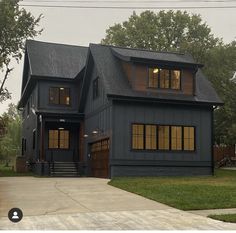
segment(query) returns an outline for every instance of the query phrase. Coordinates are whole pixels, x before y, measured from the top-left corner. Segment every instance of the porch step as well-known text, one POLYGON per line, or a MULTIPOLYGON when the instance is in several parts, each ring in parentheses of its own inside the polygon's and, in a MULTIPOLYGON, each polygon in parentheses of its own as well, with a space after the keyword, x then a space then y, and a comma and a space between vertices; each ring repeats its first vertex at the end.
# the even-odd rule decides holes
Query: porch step
POLYGON ((75 177, 79 176, 78 165, 77 163, 71 162, 54 162, 54 164, 50 164, 50 175, 54 177, 75 177))

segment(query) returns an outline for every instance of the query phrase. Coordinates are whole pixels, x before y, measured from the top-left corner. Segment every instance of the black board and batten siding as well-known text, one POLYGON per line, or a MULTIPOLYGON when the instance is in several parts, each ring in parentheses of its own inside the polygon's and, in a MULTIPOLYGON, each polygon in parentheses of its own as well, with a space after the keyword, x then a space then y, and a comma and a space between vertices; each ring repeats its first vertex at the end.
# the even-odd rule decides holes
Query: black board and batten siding
POLYGON ((91 73, 91 79, 90 84, 88 90, 84 112, 85 116, 84 122, 85 130, 85 135, 88 135, 85 139, 84 156, 84 160, 87 161, 88 168, 87 174, 91 176, 91 172, 89 169, 91 169, 91 144, 106 138, 110 140, 110 146, 111 148, 112 125, 112 106, 111 101, 108 101, 104 88, 103 81, 99 76, 95 66, 93 66, 91 73), (93 92, 93 81, 98 78, 98 96, 94 99, 93 92), (96 134, 91 133, 95 130, 99 132, 96 134))
POLYGON ((155 103, 152 104, 148 103, 139 104, 134 102, 130 103, 120 102, 114 102, 113 107, 113 143, 111 157, 111 176, 129 176, 138 175, 143 176, 166 175, 211 175, 211 164, 211 108, 207 107, 199 107, 179 105, 163 105, 155 103), (195 134, 196 146, 195 151, 158 151, 132 150, 131 145, 131 127, 132 123, 152 124, 163 125, 176 125, 195 126, 195 134))

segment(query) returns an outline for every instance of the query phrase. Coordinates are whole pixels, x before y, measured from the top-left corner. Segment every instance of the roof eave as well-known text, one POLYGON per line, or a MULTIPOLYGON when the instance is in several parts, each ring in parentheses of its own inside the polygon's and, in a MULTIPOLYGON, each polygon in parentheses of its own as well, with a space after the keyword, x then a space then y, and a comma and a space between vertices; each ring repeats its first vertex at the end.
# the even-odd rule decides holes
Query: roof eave
POLYGON ((129 100, 135 101, 156 102, 165 103, 178 104, 193 105, 210 106, 223 106, 224 104, 223 102, 219 102, 203 101, 182 100, 176 100, 160 98, 145 97, 139 96, 129 96, 113 94, 107 94, 107 97, 110 98, 125 101, 131 101, 129 100))
POLYGON ((161 60, 157 60, 141 58, 134 57, 130 57, 130 61, 141 63, 146 63, 156 65, 157 63, 161 65, 163 64, 164 65, 169 64, 167 65, 176 66, 180 66, 186 68, 201 68, 205 65, 197 63, 178 62, 174 61, 161 60))

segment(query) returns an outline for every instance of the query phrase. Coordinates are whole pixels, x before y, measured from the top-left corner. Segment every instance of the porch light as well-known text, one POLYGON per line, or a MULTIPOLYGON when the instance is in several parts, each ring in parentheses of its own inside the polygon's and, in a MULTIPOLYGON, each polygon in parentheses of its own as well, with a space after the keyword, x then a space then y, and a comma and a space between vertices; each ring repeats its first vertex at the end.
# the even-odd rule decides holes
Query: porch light
POLYGON ((156 67, 153 71, 153 73, 158 73, 159 69, 157 68, 156 67))
POLYGON ((92 134, 97 134, 98 132, 98 130, 94 130, 93 129, 92 134))
POLYGON ((60 90, 64 90, 65 89, 61 87, 60 90))
POLYGON ((89 136, 86 134, 84 134, 84 138, 87 138, 89 136))
POLYGON ((60 130, 64 130, 64 128, 57 128, 60 130))

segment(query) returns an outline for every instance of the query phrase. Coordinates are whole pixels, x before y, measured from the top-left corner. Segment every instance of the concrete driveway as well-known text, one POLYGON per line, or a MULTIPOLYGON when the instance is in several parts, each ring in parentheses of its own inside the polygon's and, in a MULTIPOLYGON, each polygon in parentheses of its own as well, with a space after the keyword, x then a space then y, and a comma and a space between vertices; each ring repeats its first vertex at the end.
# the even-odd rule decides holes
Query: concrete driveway
POLYGON ((134 194, 107 185, 108 180, 104 179, 90 178, 45 178, 23 177, 9 177, 7 178, 0 178, 0 229, 6 230, 11 229, 19 230, 23 229, 36 230, 76 230, 85 229, 92 230, 97 229, 112 230, 130 230, 134 229, 139 230, 143 229, 164 230, 174 229, 178 230, 183 229, 196 229, 219 230, 236 229, 236 224, 225 223, 189 213, 175 209, 165 205, 155 202, 134 194), (7 216, 9 209, 17 207, 23 211, 24 216, 20 223, 13 223, 8 220, 7 216))

